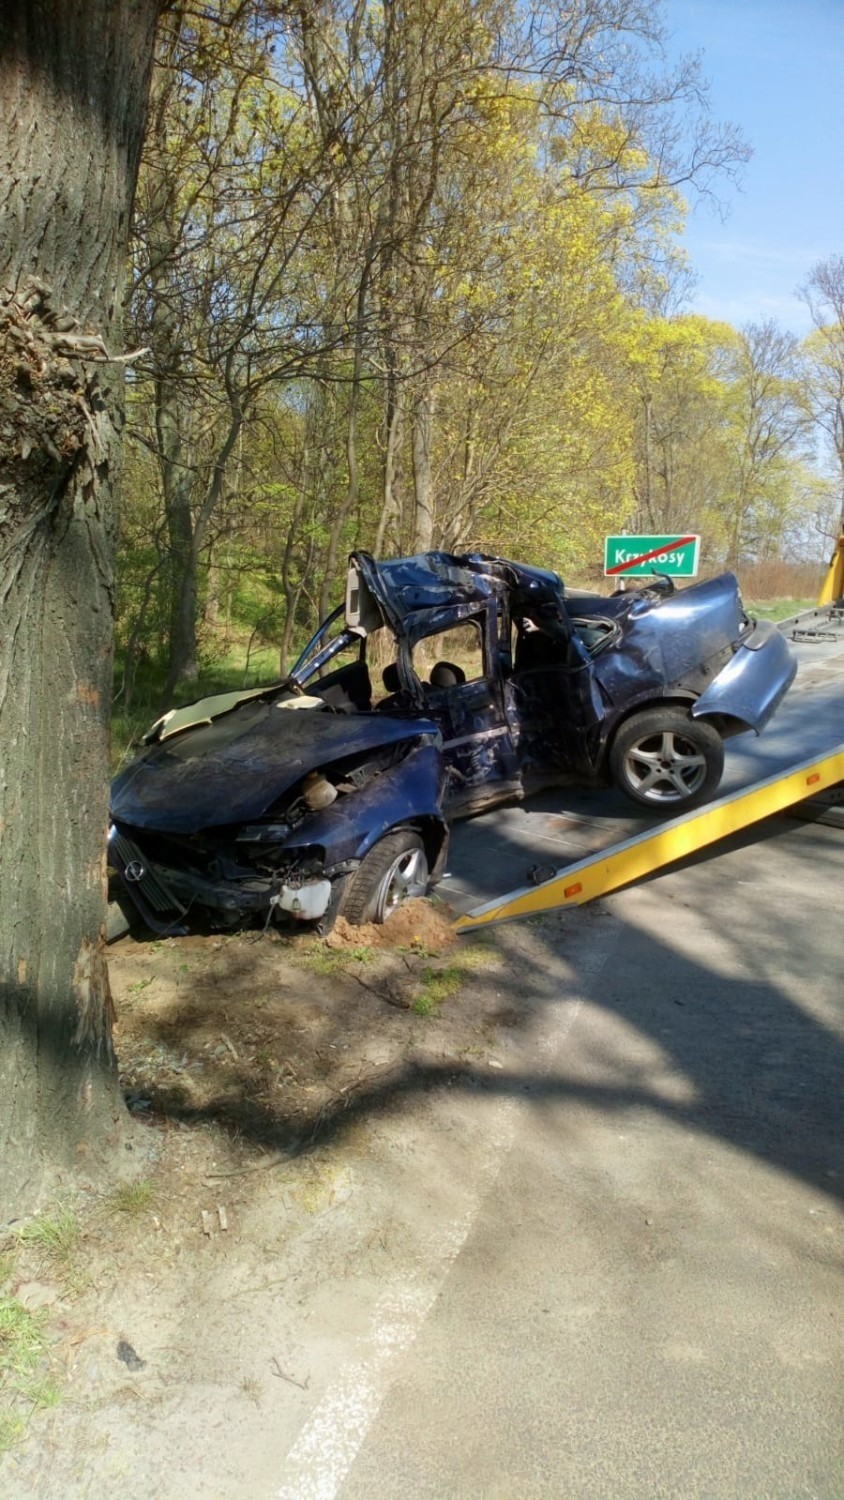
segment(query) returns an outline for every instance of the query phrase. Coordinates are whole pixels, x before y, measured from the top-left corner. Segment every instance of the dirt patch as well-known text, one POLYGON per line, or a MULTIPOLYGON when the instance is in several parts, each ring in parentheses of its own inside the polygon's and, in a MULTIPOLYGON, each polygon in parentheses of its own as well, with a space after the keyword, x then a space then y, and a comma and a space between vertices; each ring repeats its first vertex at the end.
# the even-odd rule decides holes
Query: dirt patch
MULTIPOLYGON (((48 1500, 89 1494, 102 1432, 118 1419, 126 1454, 138 1453, 142 1472, 148 1426, 172 1411, 176 1442, 185 1404, 207 1402, 220 1413, 263 1422, 253 1370, 259 1361, 274 1385, 301 1378, 265 1340, 263 1305, 283 1280, 291 1326, 352 1274, 377 1289, 381 1260, 400 1253, 406 1228, 393 1222, 388 1172, 417 1166, 426 1123, 433 1101, 459 1079, 495 1080, 517 1019, 512 979, 497 944, 484 935, 456 942, 447 907, 415 900, 383 927, 350 928, 341 922, 328 941, 295 932, 119 942, 110 951, 109 966, 117 1013, 116 1043, 129 1118, 121 1151, 125 1179, 105 1195, 82 1189, 24 1242, 15 1232, 0 1247, 0 1298, 12 1299, 44 1329, 38 1385, 0 1387, 0 1450, 5 1426, 7 1453, 0 1461, 0 1489, 12 1499, 36 1493, 48 1500), (356 1208, 345 1207, 354 1186, 356 1208)), ((265 1317, 277 1336, 278 1303, 265 1317)))
POLYGON ((245 1147, 296 1149, 327 1131, 375 1071, 404 1062, 408 1054, 431 1045, 459 1056, 485 1019, 475 1004, 455 997, 470 975, 480 980, 495 968, 495 954, 488 945, 464 942, 456 946, 449 910, 417 899, 384 924, 352 927, 341 919, 328 939, 278 932, 140 943, 125 940, 112 950, 111 974, 118 1015, 116 1041, 129 1108, 139 1117, 193 1124, 204 1120, 245 1147), (426 1021, 422 1030, 393 1014, 403 1009, 426 1021))
POLYGON ((449 908, 420 899, 410 899, 384 925, 367 924, 352 927, 342 916, 338 920, 326 940, 327 947, 335 949, 355 948, 364 945, 391 951, 405 949, 438 953, 453 946, 457 940, 453 925, 453 917, 449 908))

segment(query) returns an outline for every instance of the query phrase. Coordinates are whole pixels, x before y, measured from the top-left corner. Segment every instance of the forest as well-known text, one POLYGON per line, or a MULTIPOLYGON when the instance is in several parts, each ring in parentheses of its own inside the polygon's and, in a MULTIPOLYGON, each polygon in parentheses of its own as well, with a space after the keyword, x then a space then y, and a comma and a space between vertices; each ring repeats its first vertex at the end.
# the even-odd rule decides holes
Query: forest
POLYGON ((718 211, 749 154, 737 128, 712 120, 697 60, 667 66, 657 0, 583 0, 571 7, 540 0, 337 0, 274 6, 262 0, 181 1, 161 19, 132 231, 125 337, 128 376, 117 590, 117 711, 145 716, 148 701, 184 696, 239 643, 238 671, 284 672, 305 636, 339 595, 346 552, 359 545, 381 555, 476 547, 550 565, 572 581, 597 580, 605 532, 701 532, 705 573, 726 566, 758 578, 782 561, 818 563, 836 532, 844 473, 844 257, 815 265, 802 291, 813 329, 803 341, 771 322, 737 328, 692 314, 680 233, 689 205, 703 194, 718 211))

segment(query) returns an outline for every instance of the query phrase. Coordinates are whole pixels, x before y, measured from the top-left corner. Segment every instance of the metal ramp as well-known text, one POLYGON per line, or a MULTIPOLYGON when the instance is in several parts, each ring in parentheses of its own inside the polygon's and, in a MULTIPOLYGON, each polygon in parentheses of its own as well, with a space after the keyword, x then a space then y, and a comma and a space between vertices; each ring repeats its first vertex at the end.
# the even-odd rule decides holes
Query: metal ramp
POLYGON ((830 801, 837 801, 837 789, 844 781, 844 743, 830 753, 804 761, 751 786, 738 789, 711 803, 559 869, 552 877, 535 886, 521 887, 480 905, 456 920, 455 929, 463 934, 480 927, 590 902, 670 865, 757 822, 833 792, 830 801))
POLYGON ((820 592, 817 607, 795 619, 791 633, 791 639, 796 642, 809 642, 844 639, 844 523, 836 544, 829 563, 827 574, 820 592))
POLYGON ((795 642, 813 642, 829 640, 839 640, 844 642, 844 603, 815 609, 809 613, 801 615, 791 629, 791 640, 795 642))

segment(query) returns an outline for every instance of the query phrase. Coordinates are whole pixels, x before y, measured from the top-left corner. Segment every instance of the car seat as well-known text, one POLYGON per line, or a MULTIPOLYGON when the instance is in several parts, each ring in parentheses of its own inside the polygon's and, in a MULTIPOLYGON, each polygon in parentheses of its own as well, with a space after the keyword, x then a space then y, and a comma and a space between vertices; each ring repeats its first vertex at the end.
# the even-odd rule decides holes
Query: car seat
POLYGON ((311 684, 308 691, 321 698, 336 712, 368 712, 371 707, 371 683, 368 668, 365 662, 358 660, 344 665, 311 684))
POLYGON ((444 661, 435 664, 430 673, 429 684, 432 688, 442 689, 464 684, 466 680, 466 674, 458 665, 444 661))
POLYGON ((392 661, 382 670, 382 682, 385 690, 390 695, 376 704, 377 711, 389 711, 396 706, 399 700, 404 698, 397 663, 392 661))

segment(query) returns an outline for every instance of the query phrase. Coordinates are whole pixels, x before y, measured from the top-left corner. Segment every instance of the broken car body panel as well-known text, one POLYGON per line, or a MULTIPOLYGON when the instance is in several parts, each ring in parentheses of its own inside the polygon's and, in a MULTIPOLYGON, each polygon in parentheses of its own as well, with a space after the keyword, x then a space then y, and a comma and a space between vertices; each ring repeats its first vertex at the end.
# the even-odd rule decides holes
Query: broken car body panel
POLYGON ((112 791, 112 816, 135 826, 170 833, 194 833, 209 827, 261 817, 309 772, 323 765, 366 756, 374 751, 438 738, 436 725, 422 721, 410 722, 385 715, 332 715, 320 699, 320 712, 283 713, 286 704, 254 700, 208 723, 204 721, 170 739, 151 745, 115 779, 112 791))
POLYGON ((114 780, 110 863, 145 921, 158 930, 179 930, 193 907, 222 920, 281 909, 311 920, 322 915, 344 884, 387 834, 410 829, 422 840, 433 878, 443 866, 448 820, 567 777, 606 779, 609 748, 619 726, 638 710, 680 703, 727 734, 746 727, 760 730, 787 689, 795 669, 783 637, 745 618, 735 578, 729 573, 677 593, 664 582, 609 597, 567 593, 556 573, 481 554, 433 553, 381 562, 360 551, 350 557, 345 603, 322 624, 284 682, 242 693, 218 695, 166 716, 150 729, 143 752, 114 780), (472 676, 450 661, 437 663, 424 681, 421 655, 460 630, 473 643, 472 676), (382 631, 391 645, 390 692, 378 700, 367 657, 368 638, 382 631))
POLYGON ((774 713, 794 677, 795 668, 785 636, 770 621, 758 621, 741 642, 735 653, 691 708, 692 717, 729 719, 759 734, 774 713))

